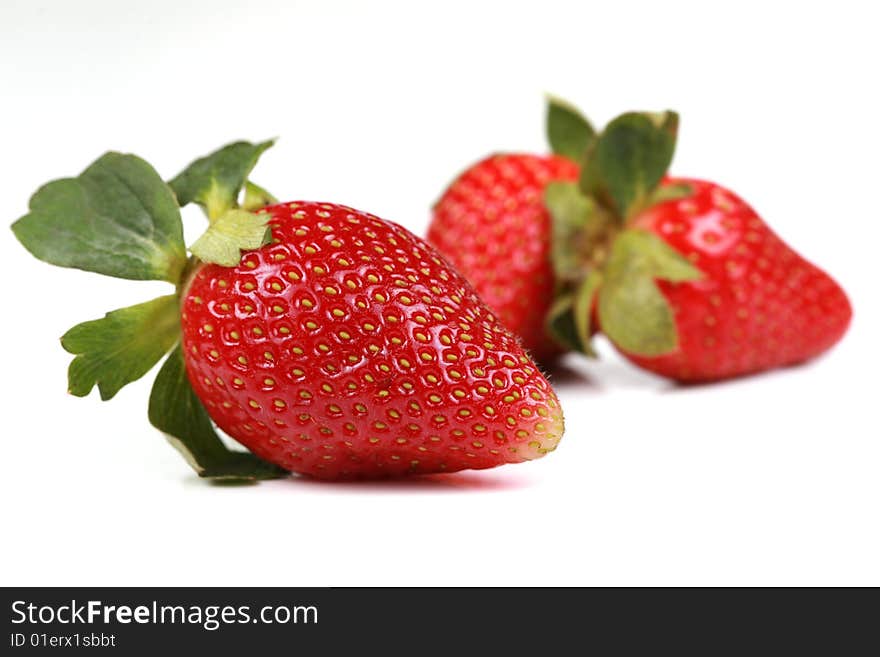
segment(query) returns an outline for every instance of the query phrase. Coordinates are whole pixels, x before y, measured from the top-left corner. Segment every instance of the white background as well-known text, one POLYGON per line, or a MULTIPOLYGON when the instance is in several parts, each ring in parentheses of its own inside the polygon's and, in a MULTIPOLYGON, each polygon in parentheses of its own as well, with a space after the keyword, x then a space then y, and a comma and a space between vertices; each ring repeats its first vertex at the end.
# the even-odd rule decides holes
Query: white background
POLYGON ((283 138, 263 161, 256 179, 283 197, 344 202, 424 232, 431 203, 457 171, 492 150, 544 151, 542 93, 551 91, 576 101, 600 124, 622 110, 677 108, 684 117, 674 171, 719 181, 749 200, 794 247, 832 272, 851 294, 856 316, 847 338, 827 356, 804 367, 713 386, 679 388, 625 365, 604 346, 602 363, 568 360, 569 372, 554 377, 567 417, 567 433, 558 451, 541 461, 489 471, 392 483, 330 484, 294 479, 241 488, 220 487, 198 480, 146 420, 147 380, 131 385, 109 404, 65 394, 67 357, 56 340, 70 325, 166 292, 162 284, 124 282, 37 263, 7 233, 1 234, 3 463, 0 479, 0 583, 7 585, 395 585, 461 584, 702 585, 880 585, 880 424, 877 411, 880 320, 878 297, 878 43, 872 3, 666 2, 335 3, 331 2, 50 2, 4 0, 0 6, 0 215, 7 224, 25 213, 30 193, 48 179, 76 174, 105 149, 137 152, 170 177, 192 158, 233 139, 283 138))

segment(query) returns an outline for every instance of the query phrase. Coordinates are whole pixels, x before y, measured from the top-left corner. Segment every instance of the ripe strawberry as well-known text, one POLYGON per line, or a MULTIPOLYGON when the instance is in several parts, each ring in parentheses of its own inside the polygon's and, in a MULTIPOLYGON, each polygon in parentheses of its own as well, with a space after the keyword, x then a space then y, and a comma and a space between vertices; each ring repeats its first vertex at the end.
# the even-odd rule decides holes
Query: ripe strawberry
POLYGON ((183 296, 183 344, 190 381, 217 425, 261 457, 287 469, 323 478, 388 475, 481 468, 536 458, 555 448, 562 431, 562 417, 550 386, 510 333, 499 325, 467 282, 426 244, 401 227, 344 206, 301 202, 269 206, 273 244, 245 254, 240 264, 232 268, 206 264, 197 269, 183 296))
POLYGON ((546 362, 562 351, 546 331, 544 323, 554 296, 554 278, 550 255, 551 235, 550 217, 543 201, 545 187, 550 181, 576 181, 578 166, 566 157, 522 154, 502 154, 489 157, 470 167, 453 182, 435 205, 426 239, 439 249, 469 281, 505 326, 521 337, 523 344, 537 360, 546 362))
POLYGON ((703 275, 697 280, 678 283, 660 281, 658 286, 672 307, 679 345, 673 352, 648 358, 621 350, 634 363, 653 372, 682 381, 711 381, 801 362, 822 353, 843 337, 851 317, 851 307, 845 294, 832 278, 797 254, 770 229, 751 207, 730 191, 710 182, 688 179, 666 179, 663 186, 687 186, 691 192, 685 197, 662 202, 633 217, 632 226, 654 233, 689 260, 703 275))
MULTIPOLYGON (((564 342, 588 352, 595 324, 607 335, 618 350, 637 365, 678 381, 713 381, 800 362, 822 353, 842 337, 851 318, 851 308, 843 290, 827 275, 783 243, 748 205, 727 189, 706 181, 669 178, 665 174, 673 156, 679 116, 669 111, 661 114, 627 113, 613 120, 599 136, 591 131, 578 145, 583 155, 578 183, 555 183, 547 188, 546 199, 553 218, 558 294, 549 323, 564 342)), ((587 121, 566 105, 567 122, 587 121)))
POLYGON ((175 285, 176 293, 112 312, 104 318, 75 326, 61 342, 75 357, 69 369, 70 392, 83 397, 97 384, 103 400, 111 398, 126 384, 144 375, 170 350, 151 392, 149 416, 202 476, 229 479, 266 479, 292 471, 322 478, 391 476, 489 467, 537 458, 554 449, 562 433, 562 414, 552 388, 515 339, 485 307, 468 283, 427 244, 401 227, 347 207, 305 202, 281 204, 246 178, 261 152, 271 145, 237 142, 193 163, 167 184, 147 163, 131 155, 107 153, 76 178, 55 181, 41 188, 30 201, 31 212, 13 225, 17 238, 37 257, 51 263, 124 278, 164 280, 175 285), (190 248, 193 256, 187 259, 178 206, 193 202, 205 208, 211 226, 190 248), (253 452, 229 451, 214 431, 212 422, 253 452), (241 188, 246 189, 242 208, 237 201, 241 188))

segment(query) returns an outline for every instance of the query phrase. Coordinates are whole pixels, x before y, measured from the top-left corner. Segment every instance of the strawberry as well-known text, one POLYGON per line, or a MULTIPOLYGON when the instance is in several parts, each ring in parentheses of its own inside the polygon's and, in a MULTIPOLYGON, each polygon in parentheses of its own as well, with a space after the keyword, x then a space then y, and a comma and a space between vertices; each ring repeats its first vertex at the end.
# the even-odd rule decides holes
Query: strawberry
MULTIPOLYGON (((555 182, 547 187, 544 199, 551 211, 557 294, 547 322, 558 338, 572 347, 591 354, 590 337, 598 327, 626 357, 639 366, 678 381, 713 381, 801 362, 826 351, 844 335, 852 315, 846 294, 832 278, 797 254, 777 236, 747 204, 731 192, 711 182, 667 177, 678 127, 678 116, 671 111, 658 114, 627 113, 612 121, 599 136, 587 129, 572 147, 583 153, 578 182, 555 182)), ((562 106, 567 123, 586 121, 569 106, 562 106)))
POLYGON ((551 181, 572 181, 578 178, 578 166, 568 158, 556 155, 502 154, 489 157, 470 167, 453 182, 435 205, 427 237, 471 283, 504 325, 521 337, 524 345, 538 361, 548 361, 562 351, 546 331, 544 319, 549 312, 554 293, 554 279, 550 256, 550 217, 543 201, 545 187, 551 181))
POLYGON ((551 387, 512 334, 502 327, 465 280, 430 245, 395 224, 341 205, 303 202, 281 204, 248 179, 257 158, 271 143, 237 142, 195 162, 166 184, 146 161, 129 154, 106 153, 77 177, 50 182, 31 197, 30 212, 12 225, 16 236, 33 255, 50 263, 128 279, 167 281, 175 293, 108 313, 104 318, 79 324, 65 334, 61 345, 75 356, 68 371, 69 392, 84 397, 97 385, 102 399, 110 399, 126 384, 141 377, 169 353, 158 373, 150 396, 149 417, 202 477, 249 480, 281 476, 291 471, 321 478, 378 477, 484 468, 537 458, 554 449, 562 433, 562 413, 551 387), (179 206, 198 203, 207 213, 210 227, 186 251, 179 206), (252 451, 230 450, 219 437, 215 425, 252 451))
POLYGON ((679 253, 684 254, 701 273, 699 280, 677 283, 660 280, 658 286, 672 308, 679 345, 676 349, 658 356, 645 356, 619 349, 631 361, 658 374, 682 381, 711 381, 801 362, 824 352, 844 335, 852 314, 847 296, 831 277, 796 253, 769 228, 753 209, 733 193, 713 183, 690 179, 665 179, 663 187, 677 186, 690 190, 686 197, 659 203, 634 216, 632 226, 658 236, 679 253))
POLYGON ((514 337, 496 321, 467 282, 428 245, 401 227, 342 205, 299 202, 271 206, 262 211, 271 216, 272 244, 245 254, 238 266, 202 265, 196 270, 183 296, 183 347, 191 384, 217 425, 261 457, 290 470, 325 478, 386 475, 482 468, 539 457, 555 447, 563 428, 557 401, 544 377, 525 355, 514 337))

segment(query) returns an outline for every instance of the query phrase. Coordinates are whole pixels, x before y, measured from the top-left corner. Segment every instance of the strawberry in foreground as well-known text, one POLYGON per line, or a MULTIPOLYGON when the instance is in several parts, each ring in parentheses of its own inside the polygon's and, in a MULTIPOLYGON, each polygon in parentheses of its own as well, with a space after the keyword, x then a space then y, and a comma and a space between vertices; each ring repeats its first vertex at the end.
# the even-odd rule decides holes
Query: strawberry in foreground
POLYGON ((107 153, 77 178, 52 182, 33 195, 30 213, 12 226, 17 238, 37 257, 51 263, 124 278, 167 280, 177 292, 74 327, 62 339, 63 347, 76 355, 69 369, 69 391, 83 397, 97 384, 103 400, 143 375, 169 351, 151 392, 149 416, 202 476, 229 479, 265 479, 292 471, 322 478, 377 477, 489 467, 537 458, 554 449, 562 433, 562 414, 552 388, 515 339, 485 307, 468 283, 429 245, 397 225, 344 206, 312 202, 279 203, 247 179, 260 153, 270 145, 238 142, 197 161, 166 185, 147 163, 131 155, 107 153), (178 205, 201 204, 210 219, 210 227, 186 255, 178 205), (229 450, 216 435, 212 422, 250 449, 250 453, 229 450), (242 207, 236 201, 243 186, 245 191, 242 207))
MULTIPOLYGON (((551 99, 548 114, 548 134, 556 156, 579 162, 575 173, 547 183, 542 200, 550 212, 528 225, 506 217, 503 226, 506 242, 538 244, 546 255, 544 269, 553 273, 553 296, 524 295, 515 326, 530 326, 528 347, 541 355, 553 348, 536 344, 538 323, 543 321, 557 343, 592 356, 591 337, 600 329, 629 360, 660 375, 681 381, 713 381, 800 362, 822 353, 843 337, 852 315, 846 294, 829 276, 794 252, 735 194, 711 182, 668 177, 679 125, 676 113, 627 113, 615 119, 599 135, 584 117, 568 104, 551 99)), ((482 196, 454 192, 471 170, 450 189, 438 205, 429 235, 460 264, 482 258, 500 223, 498 207, 517 207, 518 185, 503 186, 485 175, 482 196), (459 237, 444 242, 443 231, 459 237), (460 237, 468 230, 473 235, 468 241, 460 237)), ((508 250, 493 259, 499 272, 515 271, 518 255, 508 250)))

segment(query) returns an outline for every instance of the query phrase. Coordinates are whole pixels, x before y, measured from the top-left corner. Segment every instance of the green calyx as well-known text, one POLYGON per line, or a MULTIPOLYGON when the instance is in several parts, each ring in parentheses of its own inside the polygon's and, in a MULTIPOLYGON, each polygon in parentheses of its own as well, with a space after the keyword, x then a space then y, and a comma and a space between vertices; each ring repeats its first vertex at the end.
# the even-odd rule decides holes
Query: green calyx
POLYGON ((173 284, 177 292, 108 313, 103 318, 77 324, 61 338, 63 348, 75 356, 68 369, 68 390, 75 396, 86 396, 97 385, 102 400, 112 399, 125 385, 141 378, 171 350, 153 385, 149 410, 150 422, 165 433, 202 477, 244 481, 282 476, 285 472, 249 453, 229 450, 216 434, 207 413, 188 382, 180 349, 180 292, 200 261, 235 267, 243 251, 258 248, 269 241, 268 214, 256 212, 275 198, 247 179, 260 154, 274 142, 236 142, 194 162, 167 184, 150 164, 134 155, 108 152, 76 177, 53 181, 40 188, 30 199, 29 212, 11 225, 16 238, 36 257, 51 264, 132 280, 161 280, 173 284), (189 249, 193 257, 187 257, 180 207, 192 201, 202 206, 209 218, 209 228, 189 249), (239 208, 238 199, 244 188, 243 206, 239 208))
POLYGON ((603 332, 621 349, 637 355, 656 356, 675 351, 678 343, 673 311, 656 283, 660 280, 677 283, 699 279, 702 273, 689 261, 653 233, 637 228, 636 218, 653 205, 690 195, 687 185, 661 185, 673 157, 679 122, 676 112, 649 113, 629 112, 614 119, 598 134, 584 117, 568 104, 551 97, 547 114, 547 133, 553 152, 581 164, 578 182, 553 182, 545 189, 545 203, 552 217, 551 258, 557 283, 556 299, 547 317, 548 330, 562 345, 595 356, 591 341, 593 319, 597 316, 603 332))
POLYGON ((168 183, 175 193, 181 207, 191 203, 197 203, 203 208, 211 220, 221 215, 227 210, 237 206, 237 199, 260 155, 274 144, 274 140, 268 140, 256 144, 242 141, 229 144, 206 156, 194 161, 168 183))

